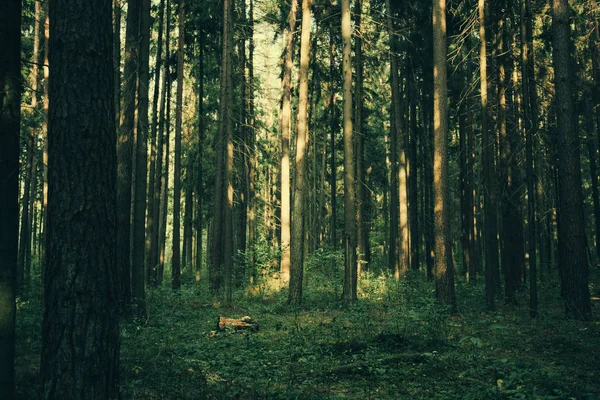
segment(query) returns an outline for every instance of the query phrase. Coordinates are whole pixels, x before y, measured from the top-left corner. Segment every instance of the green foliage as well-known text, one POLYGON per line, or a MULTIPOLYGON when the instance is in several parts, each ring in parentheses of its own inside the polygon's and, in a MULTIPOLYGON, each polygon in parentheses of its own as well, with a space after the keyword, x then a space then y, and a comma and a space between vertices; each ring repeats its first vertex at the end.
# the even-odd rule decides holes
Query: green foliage
MULTIPOLYGON (((233 307, 225 308, 211 296, 205 284, 197 286, 190 282, 174 293, 167 281, 159 288, 147 292, 148 319, 122 321, 121 380, 122 399, 333 399, 337 398, 374 399, 412 398, 417 399, 594 399, 600 393, 598 347, 600 343, 600 324, 564 320, 562 302, 551 294, 557 289, 551 285, 542 288, 541 297, 544 305, 537 320, 529 319, 526 308, 499 308, 495 313, 482 313, 483 286, 457 285, 460 315, 453 315, 435 302, 433 286, 418 274, 411 274, 399 283, 387 274, 369 272, 359 282, 359 302, 346 308, 340 307, 343 260, 341 251, 323 250, 308 258, 304 306, 288 307, 285 303, 286 293, 269 287, 259 296, 246 294, 244 287, 237 290, 233 307), (247 315, 258 321, 260 331, 239 333, 216 332, 217 317, 240 318, 247 315)), ((41 333, 41 297, 34 292, 29 300, 18 304, 17 365, 18 398, 37 398, 41 333)), ((255 266, 269 271, 277 253, 265 245, 255 250, 255 266)))

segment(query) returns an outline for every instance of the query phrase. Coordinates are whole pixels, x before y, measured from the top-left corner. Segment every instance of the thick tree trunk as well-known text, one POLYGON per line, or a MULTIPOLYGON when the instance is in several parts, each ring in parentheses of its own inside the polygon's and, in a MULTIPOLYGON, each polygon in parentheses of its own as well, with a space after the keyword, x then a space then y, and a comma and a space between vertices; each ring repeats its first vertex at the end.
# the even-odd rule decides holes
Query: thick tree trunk
POLYGON ((352 108, 352 84, 351 39, 352 33, 351 29, 350 0, 341 0, 341 22, 343 49, 343 61, 342 65, 343 79, 343 122, 344 144, 344 248, 344 280, 342 297, 345 304, 357 301, 357 256, 356 249, 357 245, 356 218, 355 204, 356 200, 355 172, 353 140, 352 108))
POLYGON ((119 328, 117 280, 117 245, 116 186, 117 168, 113 86, 114 75, 112 59, 112 2, 92 1, 53 0, 48 4, 51 23, 50 56, 49 163, 48 167, 49 189, 47 267, 44 273, 44 308, 41 365, 41 399, 116 399, 119 395, 119 328), (85 48, 96 49, 92 52, 81 52, 85 48))
POLYGON ((171 261, 172 274, 172 285, 173 289, 179 289, 181 284, 181 249, 180 236, 181 204, 181 147, 183 123, 183 96, 184 82, 183 78, 184 60, 184 46, 185 0, 179 0, 178 7, 178 31, 179 29, 177 60, 177 86, 175 143, 174 164, 174 189, 173 212, 172 263, 171 261))
POLYGON ((281 257, 280 276, 282 284, 288 284, 290 277, 290 258, 291 254, 290 241, 291 218, 290 187, 290 148, 291 126, 291 85, 293 62, 294 42, 294 38, 296 26, 296 12, 298 0, 292 0, 290 6, 290 11, 288 17, 288 21, 289 25, 284 33, 285 39, 285 52, 283 70, 282 85, 283 95, 281 113, 282 153, 281 164, 281 247, 282 253, 281 257))
POLYGON ((296 144, 295 162, 293 219, 291 233, 291 239, 294 244, 291 248, 290 280, 288 302, 290 304, 300 304, 302 300, 303 276, 304 269, 305 209, 307 182, 307 130, 308 92, 308 73, 310 54, 311 4, 312 0, 302 0, 302 21, 299 78, 299 91, 296 144))
POLYGON ((582 204, 583 204, 578 125, 578 120, 575 108, 573 88, 575 77, 572 73, 570 51, 571 44, 568 0, 553 0, 553 63, 555 71, 555 85, 557 116, 559 158, 558 185, 559 194, 558 223, 559 267, 561 281, 561 290, 567 315, 576 319, 589 320, 592 316, 588 283, 588 267, 585 244, 585 228, 582 204))
POLYGON ((452 244, 450 232, 450 209, 448 163, 448 106, 447 83, 447 54, 446 31, 446 0, 433 0, 433 63, 435 71, 434 76, 434 104, 433 108, 434 136, 434 186, 435 220, 436 233, 435 238, 435 261, 436 295, 441 303, 451 308, 452 312, 456 310, 456 299, 454 285, 454 275, 452 255, 452 244))
POLYGON ((15 376, 14 369, 15 354, 16 276, 18 256, 19 214, 19 152, 21 89, 21 0, 12 0, 4 3, 0 19, 0 57, 1 61, 0 66, 0 182, 4 182, 0 191, 0 220, 3 221, 0 230, 0 398, 13 400, 15 392, 14 380, 15 376))

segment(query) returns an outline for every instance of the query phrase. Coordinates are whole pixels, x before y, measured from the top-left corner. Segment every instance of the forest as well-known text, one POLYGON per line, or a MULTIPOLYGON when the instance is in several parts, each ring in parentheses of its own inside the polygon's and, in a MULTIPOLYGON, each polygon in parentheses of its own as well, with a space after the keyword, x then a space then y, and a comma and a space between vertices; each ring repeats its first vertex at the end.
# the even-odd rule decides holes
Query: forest
POLYGON ((600 399, 600 79, 600 0, 5 0, 0 7, 0 400, 240 399, 600 399))

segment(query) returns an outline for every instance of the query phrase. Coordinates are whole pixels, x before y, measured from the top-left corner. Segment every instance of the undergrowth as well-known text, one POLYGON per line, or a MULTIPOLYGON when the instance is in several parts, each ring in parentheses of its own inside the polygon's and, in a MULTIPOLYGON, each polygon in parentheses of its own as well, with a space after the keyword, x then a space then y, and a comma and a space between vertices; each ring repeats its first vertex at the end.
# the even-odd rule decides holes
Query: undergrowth
MULTIPOLYGON (((122 321, 121 352, 121 393, 123 399, 405 399, 599 399, 600 393, 600 326, 598 322, 583 323, 564 319, 556 283, 546 283, 540 290, 540 316, 532 321, 528 316, 526 291, 519 292, 519 306, 500 307, 494 312, 484 312, 483 284, 457 283, 458 314, 453 315, 435 303, 433 285, 414 273, 399 283, 381 271, 367 272, 360 281, 358 302, 346 308, 341 307, 341 257, 337 253, 326 251, 312 256, 307 265, 304 304, 300 307, 286 306, 287 292, 262 283, 259 291, 237 289, 233 306, 227 308, 210 295, 205 284, 195 286, 190 276, 179 292, 174 292, 166 285, 147 292, 147 319, 122 321), (218 316, 239 318, 247 315, 260 322, 260 331, 235 334, 216 332, 218 316)), ((18 399, 36 399, 39 388, 39 353, 41 337, 41 305, 38 297, 19 303, 17 357, 18 399)), ((600 311, 595 301, 595 314, 600 311)))

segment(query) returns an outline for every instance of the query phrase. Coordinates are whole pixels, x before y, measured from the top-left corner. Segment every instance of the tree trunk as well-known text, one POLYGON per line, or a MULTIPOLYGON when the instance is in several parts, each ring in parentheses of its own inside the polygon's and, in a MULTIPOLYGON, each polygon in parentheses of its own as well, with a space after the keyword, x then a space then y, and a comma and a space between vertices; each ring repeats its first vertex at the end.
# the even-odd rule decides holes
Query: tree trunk
POLYGON ((486 37, 485 0, 478 0, 480 48, 480 85, 481 107, 482 150, 485 227, 484 231, 485 237, 485 245, 486 277, 485 281, 486 299, 486 305, 490 310, 495 308, 496 286, 496 278, 499 270, 498 257, 497 220, 494 155, 494 139, 488 127, 488 85, 486 37))
POLYGON ((196 199, 197 204, 196 219, 196 245, 195 278, 197 285, 200 281, 200 277, 202 266, 203 232, 203 162, 205 129, 204 128, 204 109, 203 105, 204 87, 204 64, 203 60, 204 56, 204 41, 202 36, 199 42, 199 64, 197 80, 197 88, 198 110, 197 108, 199 139, 198 152, 196 162, 196 199))
POLYGON ((138 122, 135 137, 135 160, 134 183, 132 245, 132 267, 131 274, 132 296, 135 307, 134 314, 145 317, 145 282, 144 278, 145 270, 145 230, 147 171, 147 148, 148 126, 149 80, 149 53, 150 31, 150 0, 142 0, 140 31, 138 98, 138 122))
POLYGON ((509 62, 506 47, 504 43, 505 27, 504 23, 505 19, 503 12, 507 5, 502 1, 498 6, 497 27, 497 56, 498 76, 497 85, 498 115, 497 119, 499 135, 500 155, 499 159, 502 188, 501 206, 502 218, 502 235, 501 239, 502 255, 501 260, 504 273, 505 304, 515 304, 516 287, 520 280, 520 274, 523 269, 522 239, 522 222, 520 206, 520 197, 515 186, 519 184, 517 176, 518 172, 516 167, 517 155, 510 136, 516 134, 509 131, 507 117, 508 110, 507 101, 507 81, 509 62))
MULTIPOLYGON (((254 70, 254 0, 250 0, 249 5, 248 38, 249 42, 248 57, 248 79, 247 92, 248 100, 247 104, 248 110, 248 153, 249 151, 248 166, 248 242, 252 250, 256 244, 257 222, 256 223, 257 207, 257 195, 256 191, 257 175, 256 135, 255 124, 255 110, 254 93, 255 89, 254 70)), ((254 251, 251 252, 251 265, 254 266, 254 251)), ((254 277, 254 271, 250 272, 254 277)))
MULTIPOLYGON (((170 163, 171 111, 172 84, 171 77, 170 64, 165 68, 166 81, 166 99, 164 125, 165 125, 164 132, 165 149, 164 152, 164 166, 161 177, 162 185, 162 189, 160 206, 159 229, 159 254, 157 276, 157 282, 159 286, 162 282, 166 257, 166 239, 168 211, 169 193, 169 173, 170 163)), ((170 26, 169 17, 167 17, 167 36, 166 55, 169 56, 169 46, 170 26)), ((167 12, 167 16, 171 16, 171 5, 170 0, 166 0, 167 4, 166 8, 167 12)), ((165 59, 169 60, 170 56, 165 59)))
MULTIPOLYGON (((537 256, 536 252, 537 246, 537 236, 540 225, 536 218, 536 207, 537 187, 534 169, 534 154, 533 147, 538 128, 537 101, 534 74, 532 26, 531 0, 521 0, 521 57, 522 87, 526 146, 526 172, 528 200, 527 216, 528 226, 528 243, 530 278, 530 316, 533 318, 537 316, 537 256)), ((540 257, 542 244, 540 240, 540 257)), ((537 169, 541 167, 536 164, 537 169)))
MULTIPOLYGON (((188 150, 186 158, 186 167, 185 171, 186 177, 185 195, 183 244, 182 261, 182 266, 184 270, 189 266, 193 265, 193 259, 192 255, 193 245, 193 236, 192 234, 194 214, 193 197, 193 190, 195 178, 194 173, 195 166, 196 150, 188 150)), ((191 135, 188 135, 188 149, 193 149, 192 140, 191 135)))
POLYGON ((233 287, 232 288, 234 246, 233 223, 234 196, 233 181, 234 148, 233 139, 233 30, 234 26, 233 21, 233 0, 225 0, 224 15, 225 26, 223 34, 224 50, 226 69, 226 105, 224 117, 225 121, 226 144, 225 153, 225 189, 224 230, 222 239, 223 243, 223 285, 224 293, 223 297, 225 304, 231 304, 233 287))
POLYGON ((164 100, 165 92, 165 79, 161 82, 161 71, 163 63, 162 55, 165 0, 161 0, 159 5, 158 16, 158 29, 157 50, 155 66, 153 101, 152 106, 150 168, 148 190, 148 210, 146 240, 146 281, 149 286, 155 286, 156 282, 155 271, 156 271, 158 242, 158 209, 160 201, 160 193, 161 187, 160 176, 161 164, 162 160, 163 132, 161 128, 159 131, 159 111, 163 118, 164 114, 163 100, 159 98, 161 84, 162 84, 162 97, 164 100))
POLYGON ((299 87, 295 165, 293 220, 291 230, 291 239, 294 244, 291 248, 290 278, 288 304, 300 304, 302 300, 303 274, 304 270, 305 208, 307 181, 306 177, 307 173, 307 137, 308 85, 308 71, 310 55, 311 0, 303 0, 302 7, 301 45, 300 54, 299 87))
POLYGON ((4 3, 3 10, 0 14, 0 57, 1 61, 0 66, 0 182, 4 182, 0 191, 0 220, 3 221, 0 230, 0 398, 13 400, 15 393, 14 380, 15 376, 14 369, 15 354, 16 276, 18 256, 19 216, 19 149, 21 90, 21 1, 13 0, 4 3))
POLYGON ((181 265, 180 261, 181 253, 180 233, 181 205, 181 150, 183 115, 183 94, 184 82, 183 78, 184 60, 184 42, 185 4, 185 0, 179 0, 178 17, 178 31, 179 29, 177 60, 177 88, 176 111, 175 145, 174 164, 174 183, 173 218, 172 257, 172 261, 171 265, 172 271, 172 285, 173 289, 178 290, 181 284, 181 265))
POLYGON ((330 148, 331 152, 330 165, 330 193, 331 208, 330 231, 331 247, 335 250, 338 244, 337 241, 337 185, 336 136, 338 129, 338 123, 336 111, 336 100, 334 79, 335 47, 335 43, 332 26, 330 27, 329 34, 330 38, 329 49, 329 58, 330 96, 329 107, 330 105, 330 148))
POLYGON ((42 399, 116 399, 119 395, 119 327, 117 281, 117 246, 116 185, 117 169, 113 86, 114 76, 112 54, 112 2, 100 1, 87 1, 54 0, 49 2, 50 26, 50 60, 49 158, 48 172, 49 186, 47 265, 44 275, 44 306, 41 365, 42 399), (81 52, 85 48, 96 49, 92 52, 81 52))
POLYGON ((434 104, 433 108, 434 134, 434 191, 435 213, 435 261, 436 295, 440 302, 456 311, 456 299, 454 285, 454 275, 452 255, 452 244, 450 232, 450 209, 448 163, 448 110, 447 77, 446 9, 446 0, 433 0, 433 63, 435 71, 434 78, 434 104))
POLYGON ((357 226, 358 274, 359 277, 362 271, 369 268, 370 258, 369 232, 366 213, 368 197, 367 195, 365 161, 365 131, 363 125, 363 84, 364 74, 363 69, 362 14, 362 0, 357 0, 355 4, 355 28, 358 33, 355 37, 355 61, 356 69, 355 92, 356 99, 354 105, 355 109, 354 124, 356 135, 356 177, 358 181, 356 185, 357 209, 357 216, 356 220, 357 226))
POLYGON ((351 39, 352 33, 351 28, 350 5, 350 0, 341 0, 341 20, 343 48, 343 122, 344 144, 344 247, 344 280, 342 297, 345 304, 357 301, 357 258, 356 249, 357 245, 356 234, 356 223, 355 198, 356 190, 355 181, 352 114, 352 84, 351 39))
POLYGON ((410 72, 408 85, 411 100, 409 109, 410 117, 410 127, 408 139, 408 183, 407 187, 408 191, 409 218, 410 265, 412 270, 419 270, 420 266, 420 234, 418 206, 418 183, 417 138, 420 137, 417 126, 417 111, 418 91, 414 68, 411 63, 409 67, 410 72))
POLYGON ((388 255, 390 271, 398 280, 400 276, 398 232, 399 224, 399 191, 398 187, 399 181, 398 140, 401 122, 400 107, 399 78, 398 73, 397 40, 395 35, 391 5, 391 0, 386 0, 387 20, 387 27, 390 43, 391 94, 392 93, 390 116, 391 120, 390 163, 391 176, 390 183, 390 234, 388 255))
POLYGON ((570 51, 571 44, 568 0, 553 0, 553 63, 555 71, 555 91, 557 112, 558 144, 560 151, 559 160, 558 183, 559 196, 558 217, 559 268, 563 298, 567 315, 575 319, 590 320, 592 316, 588 283, 588 268, 585 244, 586 240, 583 210, 581 206, 583 202, 579 144, 578 119, 575 109, 573 88, 575 77, 572 73, 570 51))
POLYGON ((284 33, 285 39, 285 46, 284 67, 282 81, 282 85, 283 95, 281 113, 282 148, 281 169, 281 252, 282 250, 280 273, 281 283, 285 285, 289 283, 290 277, 290 257, 291 253, 290 242, 290 223, 291 219, 290 186, 290 148, 291 126, 291 85, 293 62, 294 40, 296 25, 296 12, 298 0, 292 0, 290 6, 290 11, 288 17, 288 26, 284 33))
POLYGON ((118 209, 117 250, 117 259, 119 275, 120 304, 122 308, 131 301, 131 222, 133 156, 133 144, 136 120, 136 98, 138 79, 139 53, 139 36, 142 0, 128 0, 128 7, 125 46, 124 84, 122 112, 117 144, 118 169, 117 174, 117 205, 118 209))

